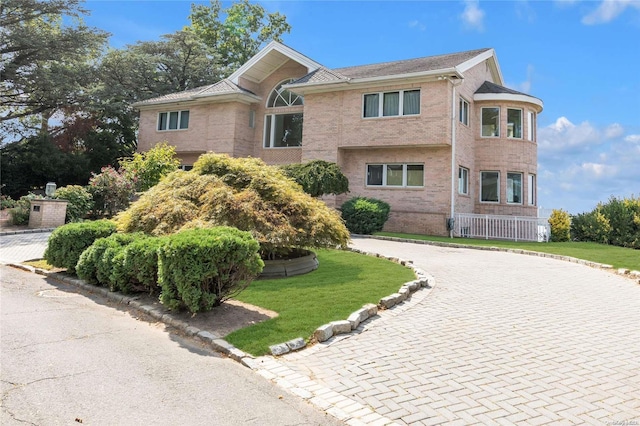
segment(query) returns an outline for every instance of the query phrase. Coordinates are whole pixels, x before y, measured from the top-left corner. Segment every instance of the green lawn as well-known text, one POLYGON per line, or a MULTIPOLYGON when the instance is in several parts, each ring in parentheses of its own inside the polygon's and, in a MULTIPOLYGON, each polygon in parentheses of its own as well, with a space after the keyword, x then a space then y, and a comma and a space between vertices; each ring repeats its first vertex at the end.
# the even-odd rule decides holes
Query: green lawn
POLYGON ((573 257, 604 264, 609 264, 616 268, 626 268, 632 270, 640 270, 640 250, 587 242, 551 242, 545 243, 492 240, 461 238, 454 238, 408 234, 380 232, 375 235, 422 240, 481 246, 490 246, 504 248, 521 249, 573 257))
POLYGON ((279 316, 261 323, 234 332, 225 337, 227 341, 244 351, 256 355, 268 354, 268 346, 284 342, 298 337, 309 338, 317 327, 335 320, 345 320, 352 313, 367 303, 377 303, 379 299, 396 292, 406 282, 416 278, 410 268, 382 259, 346 251, 328 250, 319 250, 317 254, 319 261, 319 267, 316 271, 300 276, 282 279, 261 280, 255 281, 235 299, 278 312, 279 316))

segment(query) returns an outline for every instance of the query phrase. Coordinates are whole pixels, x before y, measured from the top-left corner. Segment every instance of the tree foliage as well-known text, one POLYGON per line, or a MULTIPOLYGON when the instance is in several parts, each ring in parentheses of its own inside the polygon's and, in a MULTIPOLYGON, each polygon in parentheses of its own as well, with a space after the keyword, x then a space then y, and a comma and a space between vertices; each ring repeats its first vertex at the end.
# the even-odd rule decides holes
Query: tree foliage
POLYGON ((554 209, 548 221, 550 225, 551 231, 550 241, 555 242, 564 242, 570 240, 570 233, 571 219, 569 214, 565 211, 561 209, 554 209))
POLYGON ((88 27, 82 21, 82 15, 86 13, 80 6, 79 0, 4 0, 0 5, 0 52, 3 62, 0 72, 0 105, 0 122, 22 120, 26 131, 35 129, 46 132, 48 120, 57 112, 64 110, 67 115, 84 108, 95 80, 92 63, 98 59, 107 38, 107 32, 88 27))
POLYGON ((330 194, 337 195, 349 192, 349 183, 347 178, 341 171, 337 164, 320 160, 314 160, 306 163, 296 163, 282 166, 284 173, 289 177, 301 185, 304 191, 313 197, 318 197, 330 194))
POLYGON ((195 33, 203 43, 219 54, 219 61, 227 75, 247 62, 252 56, 256 54, 263 43, 273 40, 281 42, 281 35, 290 32, 291 27, 286 21, 286 17, 278 13, 267 13, 261 5, 251 3, 247 0, 242 0, 233 4, 228 9, 222 9, 220 0, 212 0, 209 6, 198 4, 192 4, 189 18, 191 22, 189 29, 195 33), (222 15, 226 15, 223 21, 222 15))
POLYGON ((264 256, 268 257, 287 252, 292 248, 302 248, 346 246, 349 234, 337 212, 302 191, 298 185, 285 177, 276 166, 268 166, 258 159, 247 158, 243 159, 214 154, 204 154, 194 165, 194 169, 188 172, 178 171, 170 174, 157 185, 145 193, 125 211, 116 218, 119 228, 126 232, 140 231, 155 235, 165 235, 189 228, 221 226, 232 226, 252 233, 259 242, 264 256))
POLYGON ((626 247, 640 249, 640 197, 618 198, 613 196, 605 203, 599 203, 594 210, 571 217, 571 238, 578 241, 589 241, 626 247))
POLYGON ((120 161, 120 167, 124 174, 131 180, 135 182, 136 191, 145 191, 159 183, 160 180, 171 172, 177 170, 180 165, 180 161, 177 157, 175 147, 169 145, 165 142, 156 145, 156 146, 150 150, 144 153, 134 153, 133 157, 124 159, 120 161))

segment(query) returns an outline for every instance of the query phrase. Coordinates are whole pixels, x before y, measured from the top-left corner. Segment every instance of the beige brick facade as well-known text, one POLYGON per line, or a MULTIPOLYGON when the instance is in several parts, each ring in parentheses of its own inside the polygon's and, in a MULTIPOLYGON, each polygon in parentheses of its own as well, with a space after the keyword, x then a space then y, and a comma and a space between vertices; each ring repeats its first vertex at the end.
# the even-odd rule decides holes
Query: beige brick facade
POLYGON ((65 222, 66 212, 68 202, 65 200, 42 199, 38 200, 31 200, 30 205, 29 228, 52 228, 64 225, 65 222))
POLYGON ((361 82, 350 87, 336 86, 325 90, 312 87, 304 96, 304 105, 273 108, 266 106, 270 94, 284 80, 301 78, 309 73, 309 66, 289 59, 257 80, 253 72, 237 78, 237 85, 251 93, 255 98, 220 101, 216 99, 169 103, 141 107, 139 150, 144 151, 161 141, 175 145, 183 164, 191 165, 202 152, 212 151, 239 157, 249 156, 262 158, 267 164, 283 164, 321 159, 338 163, 350 181, 350 193, 325 199, 328 204, 338 206, 355 195, 377 198, 388 202, 392 208, 391 217, 386 226, 387 230, 446 235, 446 218, 450 216, 452 199, 455 212, 535 216, 538 208, 527 200, 529 177, 537 173, 537 144, 528 138, 528 111, 540 112, 542 106, 521 96, 504 96, 500 93, 490 100, 474 101, 478 89, 485 81, 501 83, 495 59, 477 60, 466 68, 461 78, 430 74, 422 77, 378 79, 367 84, 361 82), (363 103, 365 94, 390 92, 420 89, 420 112, 416 115, 363 118, 363 103), (368 186, 366 182, 367 164, 404 164, 424 164, 424 187, 390 187, 368 186), (268 114, 303 113, 302 147, 264 148, 265 118, 268 114), (500 171, 500 203, 487 203, 480 201, 480 171, 500 171), (158 112, 190 110, 189 128, 185 130, 157 131, 158 112), (483 106, 500 108, 500 138, 481 137, 481 110, 483 106), (522 204, 507 204, 506 173, 522 173, 522 204), (507 138, 507 108, 522 109, 522 139, 507 138), (458 167, 468 169, 469 185, 468 194, 458 193, 458 167), (459 121, 459 98, 469 103, 469 123, 465 125, 459 121))

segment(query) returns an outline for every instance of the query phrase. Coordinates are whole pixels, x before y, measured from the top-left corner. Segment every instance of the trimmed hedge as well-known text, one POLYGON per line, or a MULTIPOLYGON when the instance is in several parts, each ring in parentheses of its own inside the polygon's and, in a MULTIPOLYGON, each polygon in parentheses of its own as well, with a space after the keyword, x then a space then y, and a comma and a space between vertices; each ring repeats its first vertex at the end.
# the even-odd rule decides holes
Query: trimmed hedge
POLYGON ((106 220, 99 220, 99 221, 75 223, 64 225, 55 229, 49 238, 47 247, 44 254, 44 258, 50 265, 62 268, 66 268, 68 273, 75 273, 77 264, 81 254, 97 239, 106 237, 112 234, 116 231, 116 226, 112 221, 106 220))
POLYGON ((122 234, 116 233, 104 238, 97 239, 93 244, 82 253, 76 266, 76 270, 78 277, 92 284, 107 286, 112 290, 117 289, 111 277, 114 267, 114 261, 119 253, 123 251, 125 246, 133 242, 140 234, 122 234))
POLYGON ((345 221, 345 223, 350 232, 358 234, 371 234, 382 230, 385 223, 388 219, 390 211, 390 207, 388 203, 377 199, 362 197, 354 197, 343 204, 341 208, 342 212, 342 217, 345 221))
POLYGON ((147 292, 152 295, 158 287, 158 250, 165 241, 165 238, 145 236, 136 239, 125 247, 122 251, 117 254, 113 262, 114 266, 111 277, 112 281, 120 291, 124 293, 139 292, 147 292))
POLYGON ((259 255, 259 243, 247 232, 228 227, 216 227, 205 229, 193 229, 178 233, 166 238, 165 242, 158 248, 159 282, 162 289, 160 297, 162 304, 173 310, 186 308, 193 313, 209 310, 243 290, 262 271, 264 264, 259 255))

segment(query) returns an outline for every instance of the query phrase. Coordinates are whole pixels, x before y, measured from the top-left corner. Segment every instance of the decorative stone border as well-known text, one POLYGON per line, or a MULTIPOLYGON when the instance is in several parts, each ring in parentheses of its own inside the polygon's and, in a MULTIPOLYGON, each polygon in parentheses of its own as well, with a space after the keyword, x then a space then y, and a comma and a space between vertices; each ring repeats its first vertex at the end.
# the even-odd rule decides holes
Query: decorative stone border
MULTIPOLYGON (((416 276, 416 280, 405 283, 397 292, 385 297, 381 298, 377 305, 373 304, 366 304, 361 308, 354 312, 345 320, 332 321, 319 327, 315 330, 310 342, 316 342, 321 343, 326 341, 332 337, 337 335, 350 333, 354 330, 363 322, 377 315, 379 309, 389 309, 398 304, 410 298, 412 293, 422 288, 432 288, 435 284, 435 278, 434 278, 421 269, 413 265, 411 261, 385 256, 375 253, 364 252, 356 249, 349 249, 353 252, 384 259, 409 267, 413 270, 416 276)), ((287 353, 305 348, 307 344, 303 338, 300 337, 287 342, 270 346, 269 348, 272 355, 277 356, 283 355, 287 353)))
POLYGON ((361 238, 366 238, 409 243, 446 247, 471 249, 478 250, 506 252, 541 257, 550 258, 579 264, 599 269, 606 270, 615 274, 627 277, 636 280, 640 283, 640 271, 632 270, 621 268, 614 270, 612 265, 604 264, 567 256, 553 254, 520 249, 510 249, 491 246, 480 246, 465 244, 412 239, 395 237, 367 235, 352 235, 361 238))
POLYGON ((310 252, 309 254, 297 258, 282 260, 268 260, 264 261, 265 265, 263 270, 258 278, 263 279, 285 277, 300 275, 310 272, 318 268, 319 263, 314 252, 310 252))
POLYGON ((21 234, 37 233, 50 232, 54 231, 57 228, 34 228, 32 229, 24 229, 8 231, 0 231, 0 236, 12 235, 21 234))

